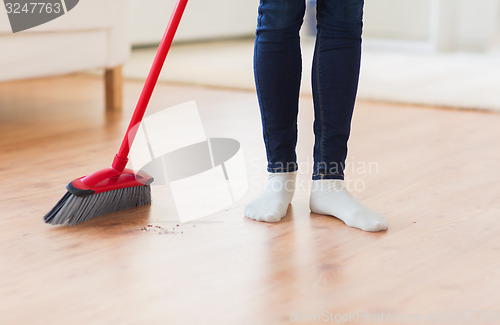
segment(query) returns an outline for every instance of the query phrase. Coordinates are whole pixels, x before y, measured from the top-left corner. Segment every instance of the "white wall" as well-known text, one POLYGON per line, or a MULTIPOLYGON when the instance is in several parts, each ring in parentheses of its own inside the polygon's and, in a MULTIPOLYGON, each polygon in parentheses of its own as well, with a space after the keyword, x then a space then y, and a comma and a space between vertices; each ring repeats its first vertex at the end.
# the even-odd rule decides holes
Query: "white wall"
MULTIPOLYGON (((192 0, 188 3, 176 36, 175 41, 198 40, 245 36, 254 34, 256 28, 258 0, 192 0)), ((130 6, 130 33, 133 45, 142 45, 158 43, 163 34, 175 4, 176 0, 129 0, 130 6)))
POLYGON ((491 45, 499 31, 500 9, 500 0, 366 0, 365 5, 365 21, 364 36, 368 41, 378 40, 378 44, 396 47, 399 43, 402 48, 416 48, 418 44, 421 49, 436 51, 463 50, 486 50, 491 45))
MULTIPOLYGON (((416 49, 429 51, 468 50, 485 50, 491 45, 499 30, 500 10, 500 0, 365 0, 364 31, 365 43, 375 47, 388 47, 406 49, 416 49)), ((202 40, 246 36, 253 36, 256 26, 258 0, 191 0, 188 4, 175 41, 202 40)), ((130 0, 130 32, 133 45, 145 45, 159 43, 176 0, 130 0)))
POLYGON ((425 41, 429 39, 430 35, 431 4, 431 0, 365 0, 364 19, 364 36, 367 38, 407 40, 410 41, 425 41))
POLYGON ((488 46, 496 36, 499 26, 499 13, 500 7, 499 0, 454 0, 459 3, 456 14, 455 29, 456 27, 456 34, 455 47, 462 49, 481 49, 488 46))

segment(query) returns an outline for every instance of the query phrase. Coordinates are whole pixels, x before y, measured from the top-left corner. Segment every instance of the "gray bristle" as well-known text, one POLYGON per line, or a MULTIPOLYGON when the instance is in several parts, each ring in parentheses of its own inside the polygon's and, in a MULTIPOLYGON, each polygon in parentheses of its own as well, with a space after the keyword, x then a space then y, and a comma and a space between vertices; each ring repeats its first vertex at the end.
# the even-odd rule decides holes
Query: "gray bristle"
POLYGON ((131 187, 85 196, 78 196, 71 193, 67 192, 50 212, 44 218, 45 222, 54 225, 74 225, 98 216, 130 208, 151 204, 151 190, 150 185, 131 187))

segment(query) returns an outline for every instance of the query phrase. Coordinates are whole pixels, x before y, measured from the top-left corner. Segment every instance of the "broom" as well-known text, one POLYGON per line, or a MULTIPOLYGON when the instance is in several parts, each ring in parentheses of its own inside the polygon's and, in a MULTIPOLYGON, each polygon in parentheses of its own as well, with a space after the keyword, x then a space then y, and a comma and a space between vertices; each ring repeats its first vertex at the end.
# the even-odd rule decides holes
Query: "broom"
POLYGON ((137 125, 141 122, 155 86, 188 0, 178 0, 157 51, 155 58, 120 148, 113 161, 111 167, 100 170, 90 175, 79 178, 70 182, 67 186, 68 191, 55 206, 44 218, 45 222, 51 224, 62 224, 73 225, 83 222, 100 215, 149 204, 151 203, 151 193, 150 184, 154 181, 152 177, 141 171, 137 173, 130 169, 126 168, 130 147, 138 130, 137 125))

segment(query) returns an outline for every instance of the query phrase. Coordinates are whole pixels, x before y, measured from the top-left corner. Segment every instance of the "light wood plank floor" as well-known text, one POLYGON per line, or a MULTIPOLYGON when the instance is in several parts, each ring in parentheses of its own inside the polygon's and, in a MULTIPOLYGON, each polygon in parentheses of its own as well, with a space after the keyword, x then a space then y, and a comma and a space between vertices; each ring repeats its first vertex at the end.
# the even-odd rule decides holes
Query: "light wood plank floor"
POLYGON ((321 316, 333 323, 382 324, 499 324, 500 300, 500 149, 500 114, 364 102, 358 102, 353 123, 348 173, 356 197, 386 215, 390 223, 389 231, 368 233, 347 227, 335 218, 311 214, 308 209, 308 193, 312 136, 312 100, 308 97, 301 98, 299 159, 302 163, 298 190, 287 216, 278 224, 259 223, 243 218, 243 208, 263 184, 265 159, 255 93, 162 84, 158 85, 150 106, 150 112, 195 99, 208 136, 233 138, 240 141, 248 163, 250 190, 238 203, 206 218, 183 224, 171 217, 169 200, 153 189, 153 205, 97 218, 75 227, 55 227, 44 224, 41 217, 64 195, 66 182, 110 165, 141 88, 141 81, 125 82, 125 112, 103 112, 102 79, 92 76, 75 75, 62 77, 0 83, 0 324, 284 324, 321 316), (140 230, 148 224, 158 228, 148 231, 140 230), (362 170, 370 162, 373 169, 362 170), (487 321, 486 317, 497 317, 495 321, 487 321))

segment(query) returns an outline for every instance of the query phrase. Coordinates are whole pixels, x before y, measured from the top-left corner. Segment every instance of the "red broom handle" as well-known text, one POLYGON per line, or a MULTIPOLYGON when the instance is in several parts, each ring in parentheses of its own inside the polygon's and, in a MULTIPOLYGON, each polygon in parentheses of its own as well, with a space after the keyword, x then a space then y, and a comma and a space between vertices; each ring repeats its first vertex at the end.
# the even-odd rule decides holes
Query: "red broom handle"
POLYGON ((158 48, 153 64, 149 73, 127 130, 118 153, 116 155, 113 161, 112 168, 120 173, 123 172, 128 161, 128 155, 130 150, 130 146, 135 138, 138 129, 137 126, 142 120, 161 71, 175 34, 188 1, 189 0, 178 0, 178 1, 170 18, 167 28, 158 48))

